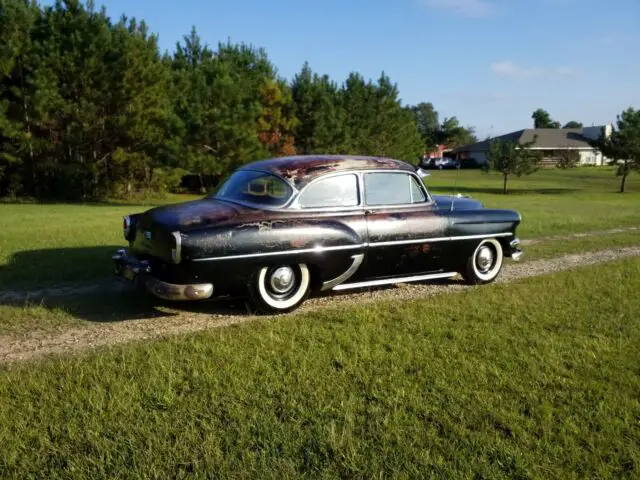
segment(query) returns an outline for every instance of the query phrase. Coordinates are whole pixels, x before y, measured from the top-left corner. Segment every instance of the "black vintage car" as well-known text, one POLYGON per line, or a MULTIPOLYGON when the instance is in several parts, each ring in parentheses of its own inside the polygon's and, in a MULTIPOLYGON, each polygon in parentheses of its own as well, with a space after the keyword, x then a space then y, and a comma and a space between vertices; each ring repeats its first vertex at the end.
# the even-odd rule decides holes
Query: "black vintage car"
POLYGON ((431 195, 412 166, 404 162, 387 158, 343 156, 294 156, 250 163, 232 173, 213 194, 200 200, 155 208, 124 217, 124 235, 130 249, 120 249, 113 257, 116 273, 136 282, 158 297, 171 300, 197 300, 226 296, 246 296, 255 310, 262 312, 285 312, 296 309, 311 292, 352 289, 397 283, 449 278, 460 273, 469 284, 489 283, 498 276, 506 256, 518 261, 521 253, 515 231, 522 217, 513 210, 488 209, 475 200, 458 196, 431 195))

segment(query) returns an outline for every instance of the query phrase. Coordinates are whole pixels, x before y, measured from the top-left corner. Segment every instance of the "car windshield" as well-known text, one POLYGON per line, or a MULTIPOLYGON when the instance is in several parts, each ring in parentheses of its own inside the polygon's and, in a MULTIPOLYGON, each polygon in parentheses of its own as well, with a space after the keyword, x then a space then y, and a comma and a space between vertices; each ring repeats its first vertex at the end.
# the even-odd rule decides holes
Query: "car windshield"
POLYGON ((248 202, 254 204, 269 206, 282 206, 287 202, 293 193, 292 187, 279 177, 265 172, 246 170, 238 170, 230 175, 230 176, 211 197, 235 201, 248 202))

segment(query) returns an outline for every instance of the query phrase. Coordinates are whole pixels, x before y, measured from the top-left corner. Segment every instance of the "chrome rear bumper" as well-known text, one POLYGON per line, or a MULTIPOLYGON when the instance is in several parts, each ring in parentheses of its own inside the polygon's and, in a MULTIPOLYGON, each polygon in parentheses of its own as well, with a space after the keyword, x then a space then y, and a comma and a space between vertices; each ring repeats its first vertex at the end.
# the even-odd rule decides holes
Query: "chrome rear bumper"
POLYGON ((154 277, 148 276, 145 280, 145 286, 147 291, 160 298, 168 300, 181 301, 190 301, 211 298, 214 289, 212 284, 208 283, 202 284, 173 284, 161 281, 154 277))
POLYGON ((510 247, 511 249, 510 254, 510 258, 515 261, 520 261, 523 254, 522 250, 519 247, 521 242, 518 238, 514 238, 510 243, 510 247))
POLYGON ((126 249, 120 249, 112 256, 115 266, 114 273, 129 280, 135 284, 141 286, 147 291, 155 296, 166 300, 175 301, 190 301, 201 300, 209 298, 213 295, 214 287, 212 283, 186 284, 175 284, 162 281, 153 276, 151 266, 149 262, 130 255, 126 249))

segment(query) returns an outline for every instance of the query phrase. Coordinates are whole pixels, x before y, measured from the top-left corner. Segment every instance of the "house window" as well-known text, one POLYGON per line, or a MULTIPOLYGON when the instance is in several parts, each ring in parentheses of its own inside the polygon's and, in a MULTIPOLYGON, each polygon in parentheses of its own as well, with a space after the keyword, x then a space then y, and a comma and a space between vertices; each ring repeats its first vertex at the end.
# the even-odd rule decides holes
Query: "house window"
POLYGON ((590 165, 595 165, 596 163, 596 156, 594 152, 585 152, 583 156, 583 163, 590 165))

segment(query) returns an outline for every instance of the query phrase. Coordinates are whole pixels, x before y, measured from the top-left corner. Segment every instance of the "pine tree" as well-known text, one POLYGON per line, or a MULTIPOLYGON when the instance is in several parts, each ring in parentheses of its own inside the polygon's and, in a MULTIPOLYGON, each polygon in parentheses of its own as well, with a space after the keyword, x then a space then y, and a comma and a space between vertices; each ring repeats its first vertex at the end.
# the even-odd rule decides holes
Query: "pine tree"
POLYGON ((293 114, 293 102, 290 89, 284 82, 269 80, 260 89, 262 109, 258 122, 258 133, 261 144, 274 156, 294 155, 296 153, 293 132, 298 121, 293 114))
POLYGON ((2 79, 0 86, 0 189, 11 194, 30 193, 23 188, 26 170, 32 170, 36 155, 36 142, 34 138, 34 99, 35 87, 33 79, 37 64, 33 39, 35 26, 39 15, 39 10, 36 5, 20 0, 6 0, 2 5, 0 13, 0 75, 2 79))
POLYGON ((345 134, 344 127, 345 115, 341 103, 338 86, 325 75, 321 77, 313 72, 306 62, 299 73, 294 76, 291 86, 293 101, 298 122, 295 131, 295 139, 298 152, 303 154, 322 153, 345 153, 345 134))

